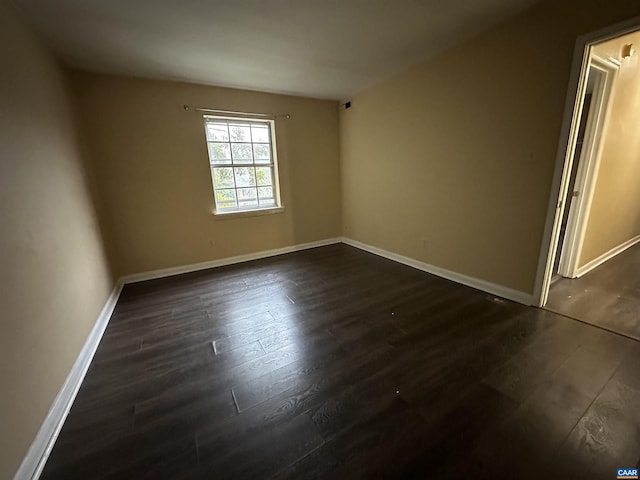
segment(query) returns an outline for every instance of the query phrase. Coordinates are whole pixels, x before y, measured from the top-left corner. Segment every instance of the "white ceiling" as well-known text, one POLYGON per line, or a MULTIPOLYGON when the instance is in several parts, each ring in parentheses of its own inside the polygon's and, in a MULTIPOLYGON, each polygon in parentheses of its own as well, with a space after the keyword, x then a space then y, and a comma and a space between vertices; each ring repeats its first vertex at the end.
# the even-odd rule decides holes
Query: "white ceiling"
POLYGON ((156 78, 333 99, 344 99, 399 70, 432 56, 446 47, 470 37, 523 10, 539 0, 13 0, 28 20, 57 54, 71 66, 92 71, 156 78))

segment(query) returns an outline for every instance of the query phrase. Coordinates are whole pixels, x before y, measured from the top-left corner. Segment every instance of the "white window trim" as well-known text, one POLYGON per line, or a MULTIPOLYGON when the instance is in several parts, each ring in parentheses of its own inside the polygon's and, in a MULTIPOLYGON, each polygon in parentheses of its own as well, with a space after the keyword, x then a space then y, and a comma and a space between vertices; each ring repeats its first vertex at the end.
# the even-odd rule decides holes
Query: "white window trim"
POLYGON ((231 211, 216 212, 215 210, 212 212, 216 219, 217 220, 226 220, 234 218, 268 215, 282 213, 286 210, 284 206, 280 206, 278 207, 269 207, 257 209, 247 209, 231 211))
MULTIPOLYGON (((214 205, 212 213, 217 219, 227 219, 243 217, 267 215, 281 213, 285 210, 281 200, 280 183, 277 154, 277 149, 275 127, 275 119, 259 119, 248 116, 231 116, 206 114, 203 117, 204 126, 206 130, 209 119, 217 119, 227 121, 242 121, 269 124, 272 161, 268 166, 272 167, 273 171, 273 184, 275 205, 264 207, 256 207, 240 208, 233 210, 217 210, 215 187, 213 173, 213 168, 216 164, 211 164, 211 158, 209 154, 208 141, 205 130, 205 141, 207 144, 207 155, 211 176, 211 181, 214 205)), ((233 164, 219 165, 233 167, 233 164)))

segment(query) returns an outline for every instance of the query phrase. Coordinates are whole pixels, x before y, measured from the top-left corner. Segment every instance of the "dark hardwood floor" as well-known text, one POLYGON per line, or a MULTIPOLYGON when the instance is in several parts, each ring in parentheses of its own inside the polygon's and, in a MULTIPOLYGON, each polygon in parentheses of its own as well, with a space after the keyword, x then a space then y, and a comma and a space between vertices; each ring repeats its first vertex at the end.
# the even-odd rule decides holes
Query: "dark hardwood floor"
POLYGON ((543 310, 521 306, 340 244, 233 266, 130 285, 125 288, 74 405, 42 475, 42 479, 309 479, 313 478, 554 479, 615 479, 617 468, 638 466, 640 455, 640 343, 543 310))
POLYGON ((551 286, 546 308, 552 311, 640 340, 640 244, 637 244, 578 279, 569 279, 563 278, 554 282, 551 286))

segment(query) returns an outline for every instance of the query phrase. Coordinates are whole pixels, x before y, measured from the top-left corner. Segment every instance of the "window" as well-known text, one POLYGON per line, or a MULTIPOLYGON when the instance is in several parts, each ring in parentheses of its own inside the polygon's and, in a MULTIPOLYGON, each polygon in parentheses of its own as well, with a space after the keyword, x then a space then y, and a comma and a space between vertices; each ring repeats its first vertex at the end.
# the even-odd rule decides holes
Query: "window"
POLYGON ((278 174, 275 146, 274 121, 270 120, 260 120, 244 118, 233 118, 213 116, 205 116, 205 128, 214 193, 216 214, 262 210, 280 209, 278 174))

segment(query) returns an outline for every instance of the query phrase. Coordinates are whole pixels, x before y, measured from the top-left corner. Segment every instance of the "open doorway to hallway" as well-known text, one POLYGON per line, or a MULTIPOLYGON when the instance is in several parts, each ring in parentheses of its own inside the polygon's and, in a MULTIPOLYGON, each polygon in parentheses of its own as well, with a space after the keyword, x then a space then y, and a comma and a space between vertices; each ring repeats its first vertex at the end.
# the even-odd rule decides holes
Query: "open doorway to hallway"
MULTIPOLYGON (((592 123, 599 112, 595 112, 590 109, 593 102, 593 94, 596 88, 596 83, 600 87, 603 83, 603 78, 604 74, 591 65, 588 72, 587 86, 581 108, 579 128, 575 144, 567 194, 564 204, 557 249, 554 262, 552 283, 558 280, 562 277, 571 277, 570 274, 562 272, 560 266, 563 259, 563 269, 566 269, 567 257, 572 246, 569 241, 569 237, 566 234, 569 221, 570 213, 575 214, 577 203, 573 201, 578 199, 580 192, 577 188, 576 181, 579 165, 584 165, 584 161, 580 161, 582 152, 586 153, 588 149, 583 149, 585 142, 585 137, 588 121, 592 123), (572 203, 575 209, 571 212, 572 203)), ((595 140, 592 135, 592 131, 587 138, 588 143, 593 144, 595 140)))
POLYGON ((640 57, 634 53, 640 45, 640 31, 633 31, 603 41, 587 44, 581 78, 579 82, 565 162, 560 199, 555 216, 554 233, 540 303, 548 309, 640 340, 640 57))

